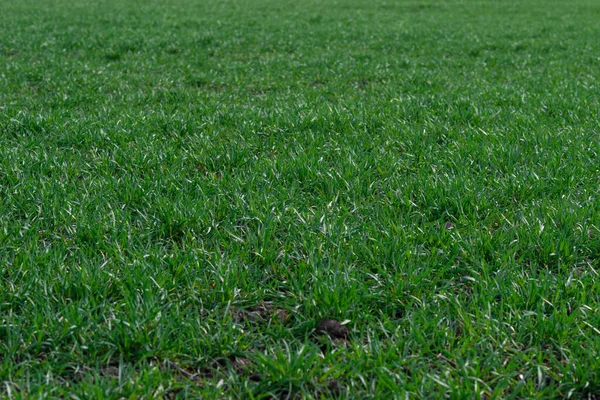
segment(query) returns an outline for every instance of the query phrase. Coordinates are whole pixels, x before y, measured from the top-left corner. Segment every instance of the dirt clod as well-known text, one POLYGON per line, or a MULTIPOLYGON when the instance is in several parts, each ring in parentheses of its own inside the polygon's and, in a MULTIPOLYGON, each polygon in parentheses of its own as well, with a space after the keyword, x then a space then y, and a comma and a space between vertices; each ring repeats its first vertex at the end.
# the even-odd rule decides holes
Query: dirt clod
POLYGON ((317 333, 326 333, 333 339, 346 339, 349 334, 348 328, 338 321, 331 319, 323 319, 319 324, 317 328, 317 333))

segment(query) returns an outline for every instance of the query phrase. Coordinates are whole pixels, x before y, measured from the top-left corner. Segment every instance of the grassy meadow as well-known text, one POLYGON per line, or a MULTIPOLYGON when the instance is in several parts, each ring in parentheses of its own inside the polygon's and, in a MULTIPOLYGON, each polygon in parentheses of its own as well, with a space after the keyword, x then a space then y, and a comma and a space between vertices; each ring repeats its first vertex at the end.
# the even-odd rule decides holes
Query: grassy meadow
POLYGON ((463 398, 499 399, 600 398, 600 0, 505 0, 0 0, 0 397, 97 399, 178 398, 234 399, 463 398), (348 331, 336 337, 316 329, 324 318, 342 322, 348 331))

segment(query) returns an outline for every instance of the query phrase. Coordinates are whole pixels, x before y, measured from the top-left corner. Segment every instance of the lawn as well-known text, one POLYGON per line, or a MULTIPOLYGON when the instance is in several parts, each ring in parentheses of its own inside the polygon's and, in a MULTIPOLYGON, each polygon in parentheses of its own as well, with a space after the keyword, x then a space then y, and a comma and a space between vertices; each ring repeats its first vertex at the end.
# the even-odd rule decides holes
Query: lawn
POLYGON ((600 387, 600 0, 491 0, 0 0, 0 398, 246 398, 250 399, 409 398, 599 398, 600 387), (321 329, 329 318, 338 331, 321 329))

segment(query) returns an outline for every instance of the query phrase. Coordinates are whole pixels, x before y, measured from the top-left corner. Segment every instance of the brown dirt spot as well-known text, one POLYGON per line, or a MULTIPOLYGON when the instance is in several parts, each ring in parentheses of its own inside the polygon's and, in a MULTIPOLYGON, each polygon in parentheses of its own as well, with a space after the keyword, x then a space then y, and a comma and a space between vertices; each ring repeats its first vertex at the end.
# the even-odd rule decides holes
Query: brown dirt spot
POLYGON ((285 323, 290 319, 291 314, 288 310, 276 307, 273 304, 262 302, 255 307, 247 309, 231 309, 232 317, 235 323, 240 323, 263 324, 272 320, 276 320, 281 323, 285 323))
POLYGON ((333 319, 323 319, 319 324, 317 328, 317 333, 326 333, 333 339, 347 339, 349 335, 349 331, 347 327, 338 321, 333 319))

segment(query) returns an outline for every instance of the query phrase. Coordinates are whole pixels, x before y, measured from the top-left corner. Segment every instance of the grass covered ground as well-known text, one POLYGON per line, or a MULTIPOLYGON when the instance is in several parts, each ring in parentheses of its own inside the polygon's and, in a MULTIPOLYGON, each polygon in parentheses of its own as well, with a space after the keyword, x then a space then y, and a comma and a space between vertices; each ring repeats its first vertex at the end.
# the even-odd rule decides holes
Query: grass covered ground
POLYGON ((553 1, 415 0, 160 0, 146 1, 0 0, 0 383, 0 398, 81 398, 198 397, 209 398, 485 398, 592 398, 600 392, 600 1, 590 0, 553 1), (333 340, 315 329, 325 318, 346 321, 348 336, 333 340))

